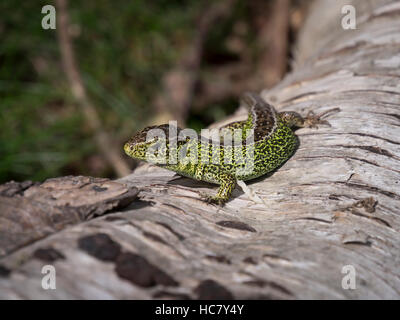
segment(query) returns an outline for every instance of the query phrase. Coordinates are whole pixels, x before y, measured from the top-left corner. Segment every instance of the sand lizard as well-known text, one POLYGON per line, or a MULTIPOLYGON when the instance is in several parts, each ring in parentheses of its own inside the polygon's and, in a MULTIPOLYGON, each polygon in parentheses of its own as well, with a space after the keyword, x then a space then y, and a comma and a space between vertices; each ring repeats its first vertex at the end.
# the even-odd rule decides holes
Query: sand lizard
POLYGON ((171 129, 175 130, 178 136, 183 130, 177 127, 171 128, 168 124, 148 127, 134 135, 124 146, 125 153, 133 158, 153 163, 156 162, 148 152, 152 146, 156 151, 155 156, 164 156, 165 162, 156 164, 184 176, 220 185, 216 196, 205 198, 208 202, 222 205, 229 199, 238 180, 246 181, 259 177, 274 170, 280 166, 292 156, 299 144, 298 138, 294 133, 295 128, 306 127, 317 127, 317 124, 330 124, 325 120, 321 120, 322 116, 332 111, 337 111, 341 109, 335 108, 318 115, 311 112, 305 117, 295 112, 277 112, 274 107, 267 103, 258 95, 254 93, 244 93, 242 100, 249 110, 247 120, 234 122, 225 126, 219 141, 207 139, 201 140, 202 136, 196 134, 196 137, 172 140, 176 143, 171 143, 170 136, 171 129), (231 144, 224 145, 221 141, 229 131, 232 138, 239 132, 241 136, 237 145, 237 139, 231 144), (171 161, 169 155, 173 153, 183 152, 187 158, 183 162, 179 156, 177 161, 171 161), (162 136, 148 139, 148 133, 153 130, 157 130, 163 134, 162 136))

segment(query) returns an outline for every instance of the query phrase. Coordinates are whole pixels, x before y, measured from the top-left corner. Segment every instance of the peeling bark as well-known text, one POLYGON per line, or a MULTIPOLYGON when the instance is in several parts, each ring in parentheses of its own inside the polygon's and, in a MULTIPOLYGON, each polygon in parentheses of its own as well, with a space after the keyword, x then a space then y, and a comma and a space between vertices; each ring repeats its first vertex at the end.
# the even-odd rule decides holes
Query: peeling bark
POLYGON ((122 208, 134 200, 138 192, 136 188, 128 188, 123 184, 105 179, 79 176, 75 177, 69 177, 50 179, 41 184, 28 181, 22 183, 10 182, 0 186, 0 258, 20 248, 58 231, 108 212, 114 209, 122 208))

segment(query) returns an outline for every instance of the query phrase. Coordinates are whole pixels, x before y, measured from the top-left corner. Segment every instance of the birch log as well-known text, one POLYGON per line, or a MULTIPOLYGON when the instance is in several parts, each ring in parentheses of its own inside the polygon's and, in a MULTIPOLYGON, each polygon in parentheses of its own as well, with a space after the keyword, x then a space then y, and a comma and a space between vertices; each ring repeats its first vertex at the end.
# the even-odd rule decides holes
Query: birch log
MULTIPOLYGON (((292 110, 305 114, 311 110, 318 113, 338 106, 342 110, 328 118, 331 127, 297 130, 301 145, 295 155, 275 173, 248 184, 264 204, 253 203, 240 189, 234 190, 234 197, 223 209, 200 201, 200 193, 215 192, 215 186, 178 177, 169 171, 146 165, 140 167, 132 174, 118 181, 85 181, 93 184, 89 189, 107 194, 111 188, 119 200, 126 191, 131 203, 123 209, 115 203, 102 210, 91 209, 58 228, 45 227, 55 223, 54 219, 41 225, 42 233, 11 241, 13 232, 3 233, 0 240, 9 245, 0 258, 0 297, 22 299, 42 298, 55 299, 149 299, 153 298, 202 299, 309 299, 362 299, 400 299, 400 18, 400 1, 341 1, 321 0, 312 6, 297 45, 293 71, 278 85, 271 90, 264 90, 261 95, 280 110, 292 110), (51 264, 57 269, 56 290, 43 290, 42 285, 42 267, 51 264), (341 9, 344 4, 352 4, 356 10, 356 29, 343 30, 341 9)), ((66 201, 68 191, 53 185, 22 185, 4 187, 0 202, 5 211, 19 207, 21 216, 30 214, 23 203, 55 202, 34 217, 50 212, 82 212, 82 205, 74 204, 75 198, 66 201), (35 196, 38 187, 49 194, 45 197, 35 196)), ((28 226, 29 219, 11 221, 12 217, 0 214, 0 226, 33 232, 35 225, 28 226)), ((103 196, 90 203, 104 208, 108 196, 103 196)), ((83 191, 89 199, 94 195, 86 187, 83 191)), ((78 197, 81 187, 76 187, 74 191, 78 197)))

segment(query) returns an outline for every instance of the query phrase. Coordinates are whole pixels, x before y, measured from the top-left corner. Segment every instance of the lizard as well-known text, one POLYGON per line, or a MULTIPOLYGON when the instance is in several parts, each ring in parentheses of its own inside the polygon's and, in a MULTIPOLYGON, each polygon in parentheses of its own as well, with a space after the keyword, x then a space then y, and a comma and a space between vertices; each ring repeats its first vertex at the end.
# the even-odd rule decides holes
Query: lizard
POLYGON ((230 199, 232 192, 238 181, 245 181, 257 178, 271 172, 279 167, 291 157, 299 145, 299 141, 294 132, 297 128, 307 127, 318 128, 318 124, 331 125, 321 117, 332 111, 340 111, 339 108, 330 109, 316 116, 311 110, 306 117, 302 117, 299 113, 291 111, 277 112, 275 108, 264 100, 256 93, 248 92, 242 95, 242 101, 249 111, 247 120, 233 122, 221 128, 225 130, 219 141, 211 140, 197 134, 197 136, 172 143, 170 137, 170 130, 174 129, 178 137, 182 130, 178 127, 172 128, 170 124, 146 127, 133 136, 124 146, 125 153, 130 157, 152 163, 190 178, 220 185, 216 195, 204 197, 208 203, 222 205, 230 199), (240 143, 224 144, 220 143, 227 133, 237 137, 240 143), (171 161, 169 154, 183 152, 186 156, 186 160, 171 161), (154 130, 163 134, 149 139, 149 133, 154 130), (164 161, 157 162, 154 156, 164 156, 164 161), (157 151, 149 153, 152 148, 157 151))

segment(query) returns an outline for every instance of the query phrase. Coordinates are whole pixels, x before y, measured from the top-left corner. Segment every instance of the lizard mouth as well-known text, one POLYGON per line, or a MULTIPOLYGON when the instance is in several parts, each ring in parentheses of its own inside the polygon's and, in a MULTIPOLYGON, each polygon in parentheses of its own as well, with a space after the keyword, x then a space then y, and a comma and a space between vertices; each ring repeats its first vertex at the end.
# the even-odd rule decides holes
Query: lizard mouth
POLYGON ((125 153, 129 155, 131 154, 133 150, 133 146, 131 145, 127 142, 126 144, 125 142, 124 149, 125 153))

